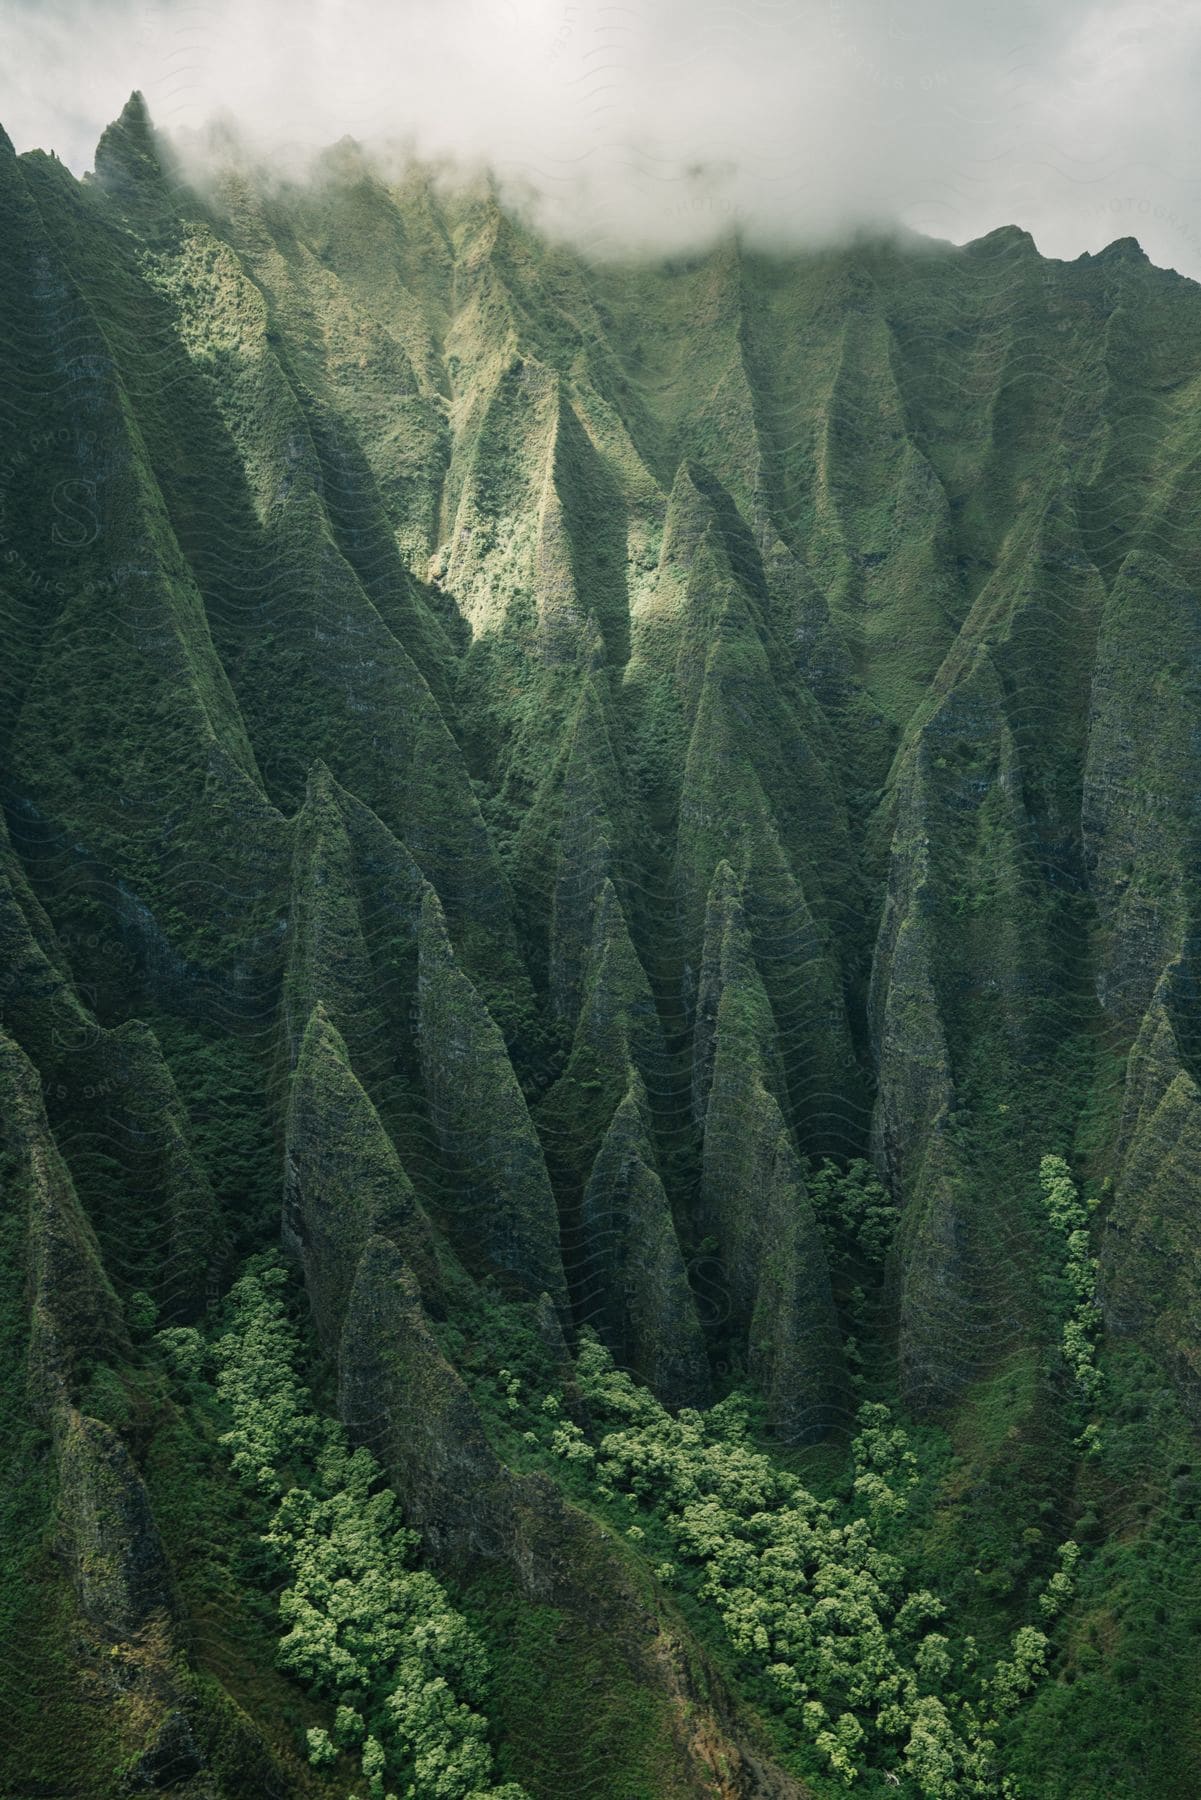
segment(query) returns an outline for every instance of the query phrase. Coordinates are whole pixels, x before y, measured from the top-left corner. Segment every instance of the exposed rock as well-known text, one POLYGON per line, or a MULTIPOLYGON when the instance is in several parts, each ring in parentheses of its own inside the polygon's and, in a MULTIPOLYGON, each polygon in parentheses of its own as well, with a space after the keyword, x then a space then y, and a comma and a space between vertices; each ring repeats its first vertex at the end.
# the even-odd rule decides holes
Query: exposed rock
POLYGON ((71 1577, 82 1612, 93 1625, 115 1640, 134 1636, 160 1614, 172 1615, 175 1608, 172 1579, 143 1483, 121 1439, 112 1428, 71 1408, 59 1449, 60 1502, 71 1577))
POLYGON ((129 1784, 135 1791, 140 1788, 156 1791, 173 1790, 201 1772, 205 1764, 188 1718, 182 1711, 174 1710, 166 1715, 152 1743, 136 1762, 129 1784))

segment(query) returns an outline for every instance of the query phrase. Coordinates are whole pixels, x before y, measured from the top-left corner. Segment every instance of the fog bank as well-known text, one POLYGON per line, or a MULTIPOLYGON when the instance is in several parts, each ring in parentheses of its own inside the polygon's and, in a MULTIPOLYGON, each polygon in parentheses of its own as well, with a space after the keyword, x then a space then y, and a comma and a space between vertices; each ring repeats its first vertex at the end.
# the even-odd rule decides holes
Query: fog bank
POLYGON ((794 245, 892 221, 959 242, 1008 222, 1030 229, 1043 253, 1069 257, 1133 234, 1155 261, 1201 277, 1201 141, 1194 127, 1201 95, 1201 7, 1188 0, 1151 7, 1136 0, 957 5, 951 0, 737 0, 635 0, 634 5, 566 0, 339 0, 206 0, 202 6, 157 0, 8 0, 0 25, 0 119, 19 148, 52 148, 78 172, 91 165, 96 139, 135 86, 143 91, 155 122, 174 137, 194 133, 219 112, 282 161, 349 134, 370 145, 400 139, 422 156, 488 163, 508 189, 536 192, 541 224, 597 250, 690 248, 737 224, 751 239, 794 245))

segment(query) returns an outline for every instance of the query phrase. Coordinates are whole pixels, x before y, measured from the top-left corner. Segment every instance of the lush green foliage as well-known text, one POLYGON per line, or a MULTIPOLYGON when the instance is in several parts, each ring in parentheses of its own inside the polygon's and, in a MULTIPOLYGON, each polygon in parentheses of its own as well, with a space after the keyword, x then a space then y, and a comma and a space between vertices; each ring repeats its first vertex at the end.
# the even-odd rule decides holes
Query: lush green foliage
POLYGON ((808 1184, 810 1197, 825 1239, 832 1270, 857 1278, 879 1274, 896 1233, 899 1209, 866 1160, 854 1159, 844 1172, 829 1160, 823 1161, 810 1176, 808 1184))
MULTIPOLYGON (((349 1449, 342 1427, 317 1412, 298 1372, 300 1345, 283 1296, 289 1277, 274 1260, 259 1258, 232 1288, 228 1303, 229 1325, 214 1343, 218 1394, 233 1420, 224 1438, 238 1476, 276 1505, 265 1540, 285 1574, 279 1614, 288 1627, 279 1649, 280 1666, 337 1706, 332 1727, 308 1730, 309 1759, 318 1768, 336 1760, 340 1747, 358 1756, 372 1800, 393 1792, 425 1800, 524 1800, 515 1784, 494 1785, 486 1719, 478 1708, 487 1690, 488 1672, 482 1647, 433 1575, 411 1566, 416 1545, 368 1448, 349 1449)), ((164 1336, 165 1348, 192 1369, 201 1353, 198 1335, 181 1328, 164 1336)))
MULTIPOLYGON (((920 1476, 918 1459, 887 1406, 871 1401, 858 1410, 850 1504, 821 1500, 752 1441, 747 1399, 734 1394, 703 1414, 687 1408, 673 1416, 618 1368, 595 1338, 584 1338, 576 1368, 592 1427, 591 1435, 564 1417, 553 1393, 542 1402, 542 1439, 557 1458, 593 1475, 601 1502, 626 1494, 638 1504, 625 1535, 642 1546, 650 1524, 672 1553, 653 1564, 660 1583, 683 1586, 718 1612, 732 1647, 748 1670, 765 1670, 781 1716, 840 1781, 850 1786, 865 1767, 895 1774, 923 1796, 1018 1793, 1017 1784, 999 1768, 995 1732, 1046 1673, 1047 1637, 1034 1623, 1016 1631, 1009 1656, 985 1671, 970 1635, 949 1635, 946 1603, 929 1590, 908 1588, 904 1563, 883 1546, 881 1528, 902 1520, 920 1476)), ((1067 1542, 1038 1605, 1043 1624, 1053 1619, 1070 1599, 1079 1546, 1067 1542)), ((519 1407, 520 1382, 505 1370, 499 1376, 508 1407, 519 1407)))
MULTIPOLYGON (((1101 1392, 1102 1378, 1096 1363, 1096 1346, 1101 1324, 1101 1312, 1095 1297, 1098 1263, 1090 1252, 1089 1211, 1080 1200, 1069 1169, 1062 1157, 1044 1156, 1039 1171, 1048 1220, 1064 1244, 1063 1276, 1073 1298, 1073 1309, 1063 1328, 1062 1351, 1083 1400, 1095 1405, 1101 1392)), ((1094 1421, 1088 1442, 1091 1451, 1098 1446, 1097 1427, 1094 1421)))

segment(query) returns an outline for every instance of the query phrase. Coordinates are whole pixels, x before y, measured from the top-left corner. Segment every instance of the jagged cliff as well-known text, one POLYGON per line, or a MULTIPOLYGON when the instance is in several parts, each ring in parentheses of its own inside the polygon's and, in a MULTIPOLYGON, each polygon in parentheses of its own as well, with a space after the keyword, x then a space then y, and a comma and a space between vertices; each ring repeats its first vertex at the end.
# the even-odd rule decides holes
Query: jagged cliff
MULTIPOLYGON (((242 1265, 282 1239, 311 1307, 313 1391, 377 1457, 427 1555, 493 1620, 550 1620, 539 1652, 497 1642, 514 1774, 537 1800, 580 1790, 611 1712, 541 1735, 517 1672, 527 1661, 569 1720, 577 1671, 641 1712, 608 1793, 802 1794, 803 1711, 770 1729, 641 1551, 539 1468, 484 1399, 507 1359, 589 1429, 572 1362, 590 1332, 672 1412, 745 1390, 782 1469, 839 1455, 861 1400, 884 1393, 952 1456, 913 1564, 955 1570, 955 1603, 980 1636, 1010 1625, 1051 1530, 1153 1536, 1149 1518, 1180 1521, 1201 1400, 1201 1034, 1197 1024, 1201 290, 1122 243, 1062 264, 1009 228, 962 248, 898 239, 778 256, 731 241, 673 264, 599 265, 535 237, 484 181, 452 187, 418 167, 386 174, 346 139, 302 183, 277 180, 234 147, 194 186, 134 95, 83 179, 0 136, 0 603, 8 649, 0 679, 0 1072, 5 1156, 4 1397, 21 1447, 3 1504, 15 1527, 5 1683, 22 1693, 5 1793, 332 1794, 296 1749, 307 1706, 271 1667, 263 1620, 235 1617, 255 1525, 225 1518, 218 1424, 163 1377, 151 1329, 204 1333, 242 1265), (1040 1157, 1069 1156, 1090 1188, 1116 1462, 1096 1473, 1064 1371, 1062 1256, 1038 1195, 1040 1157), (875 1263, 828 1196, 866 1157, 899 1219, 875 1263), (109 1718, 94 1742, 80 1722, 98 1698, 109 1718)), ((1082 1600, 1044 1718, 1066 1746, 1043 1792, 1085 1796, 1070 1750, 1106 1729, 1113 1794, 1196 1791, 1195 1707, 1141 1789, 1138 1744, 1104 1716, 1150 1613, 1082 1600)), ((1197 1656, 1190 1648, 1155 1691, 1177 1703, 1197 1656)))

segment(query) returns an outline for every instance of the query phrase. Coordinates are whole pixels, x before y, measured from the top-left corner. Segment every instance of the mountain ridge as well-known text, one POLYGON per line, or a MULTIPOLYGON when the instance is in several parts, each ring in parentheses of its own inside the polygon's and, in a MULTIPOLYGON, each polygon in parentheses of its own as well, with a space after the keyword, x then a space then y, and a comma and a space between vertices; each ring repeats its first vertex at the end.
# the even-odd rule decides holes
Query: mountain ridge
MULTIPOLYGON (((13 652, 3 732, 6 1147, 30 1220, 13 1215, 9 1399, 31 1355, 43 1394, 55 1298, 21 1300, 26 1259, 105 1318, 37 1406, 40 1525, 20 1551, 65 1622, 36 1654, 87 1688, 109 1642, 137 1697, 82 1766, 75 1706, 62 1702, 36 1791, 84 1793, 187 1718, 182 1795, 235 1795, 246 1743, 278 1793, 334 1792, 296 1745, 317 1704, 269 1666, 267 1600, 233 1623, 245 1550, 224 1535, 218 1398, 169 1363, 185 1333, 233 1331, 230 1296, 281 1236, 312 1304, 307 1370, 316 1402, 377 1456, 426 1548, 500 1657, 501 1771, 538 1798, 572 1790, 605 1732, 552 1676, 554 1635, 643 1722, 622 1741, 631 1794, 827 1793, 866 1725, 849 1701, 844 1744, 780 1707, 637 1546, 663 1522, 624 1531, 581 1481, 613 1383, 578 1387, 595 1338, 675 1418, 749 1391, 760 1445, 831 1486, 872 1405, 894 1406, 930 1461, 905 1579, 948 1585, 957 1617, 998 1650, 1053 1575, 1051 1530, 1121 1542, 1130 1510, 1178 1576, 1197 1413, 1198 1246, 1188 1210, 1199 1121, 1195 1035, 1198 487, 1201 290, 1122 239, 1095 255, 1053 263, 1015 226, 960 247, 881 240, 779 256, 731 240, 670 264, 594 263, 506 212, 494 191, 383 177, 355 144, 334 147, 319 183, 265 183, 234 167, 194 190, 136 94, 102 138, 90 178, 0 142, 0 201, 12 262, 0 285, 0 583, 13 652), (1090 1204, 1083 1304, 1043 1192, 1042 1158, 1067 1157, 1090 1204), (212 1540, 187 1592, 131 1610, 136 1574, 185 1557, 191 1468, 212 1540), (510 1632, 556 1696, 544 1756, 510 1632), (109 1589, 59 1582, 51 1548, 113 1570, 109 1589), (61 1243, 48 1258, 33 1198, 51 1182, 61 1243), (97 1492, 129 1521, 124 1541, 96 1533, 97 1492), (1078 1373, 1100 1355, 1108 1401, 1078 1373), (69 1653, 71 1604, 92 1638, 69 1653)), ((1099 1548, 1048 1679, 1004 1741, 1015 1781, 1054 1751, 1048 1794, 1085 1795, 1105 1760, 1134 1795, 1146 1744, 1111 1690, 1131 1652, 1092 1644, 1108 1608, 1099 1548)), ((1001 1792, 963 1750, 939 1788, 912 1720, 863 1763, 864 1791, 1001 1792)), ((1153 1603, 1141 1597, 1122 1628, 1175 1702, 1197 1652, 1151 1653, 1153 1603)), ((1196 1762, 1187 1728, 1156 1750, 1159 1792, 1187 1792, 1196 1762)))

